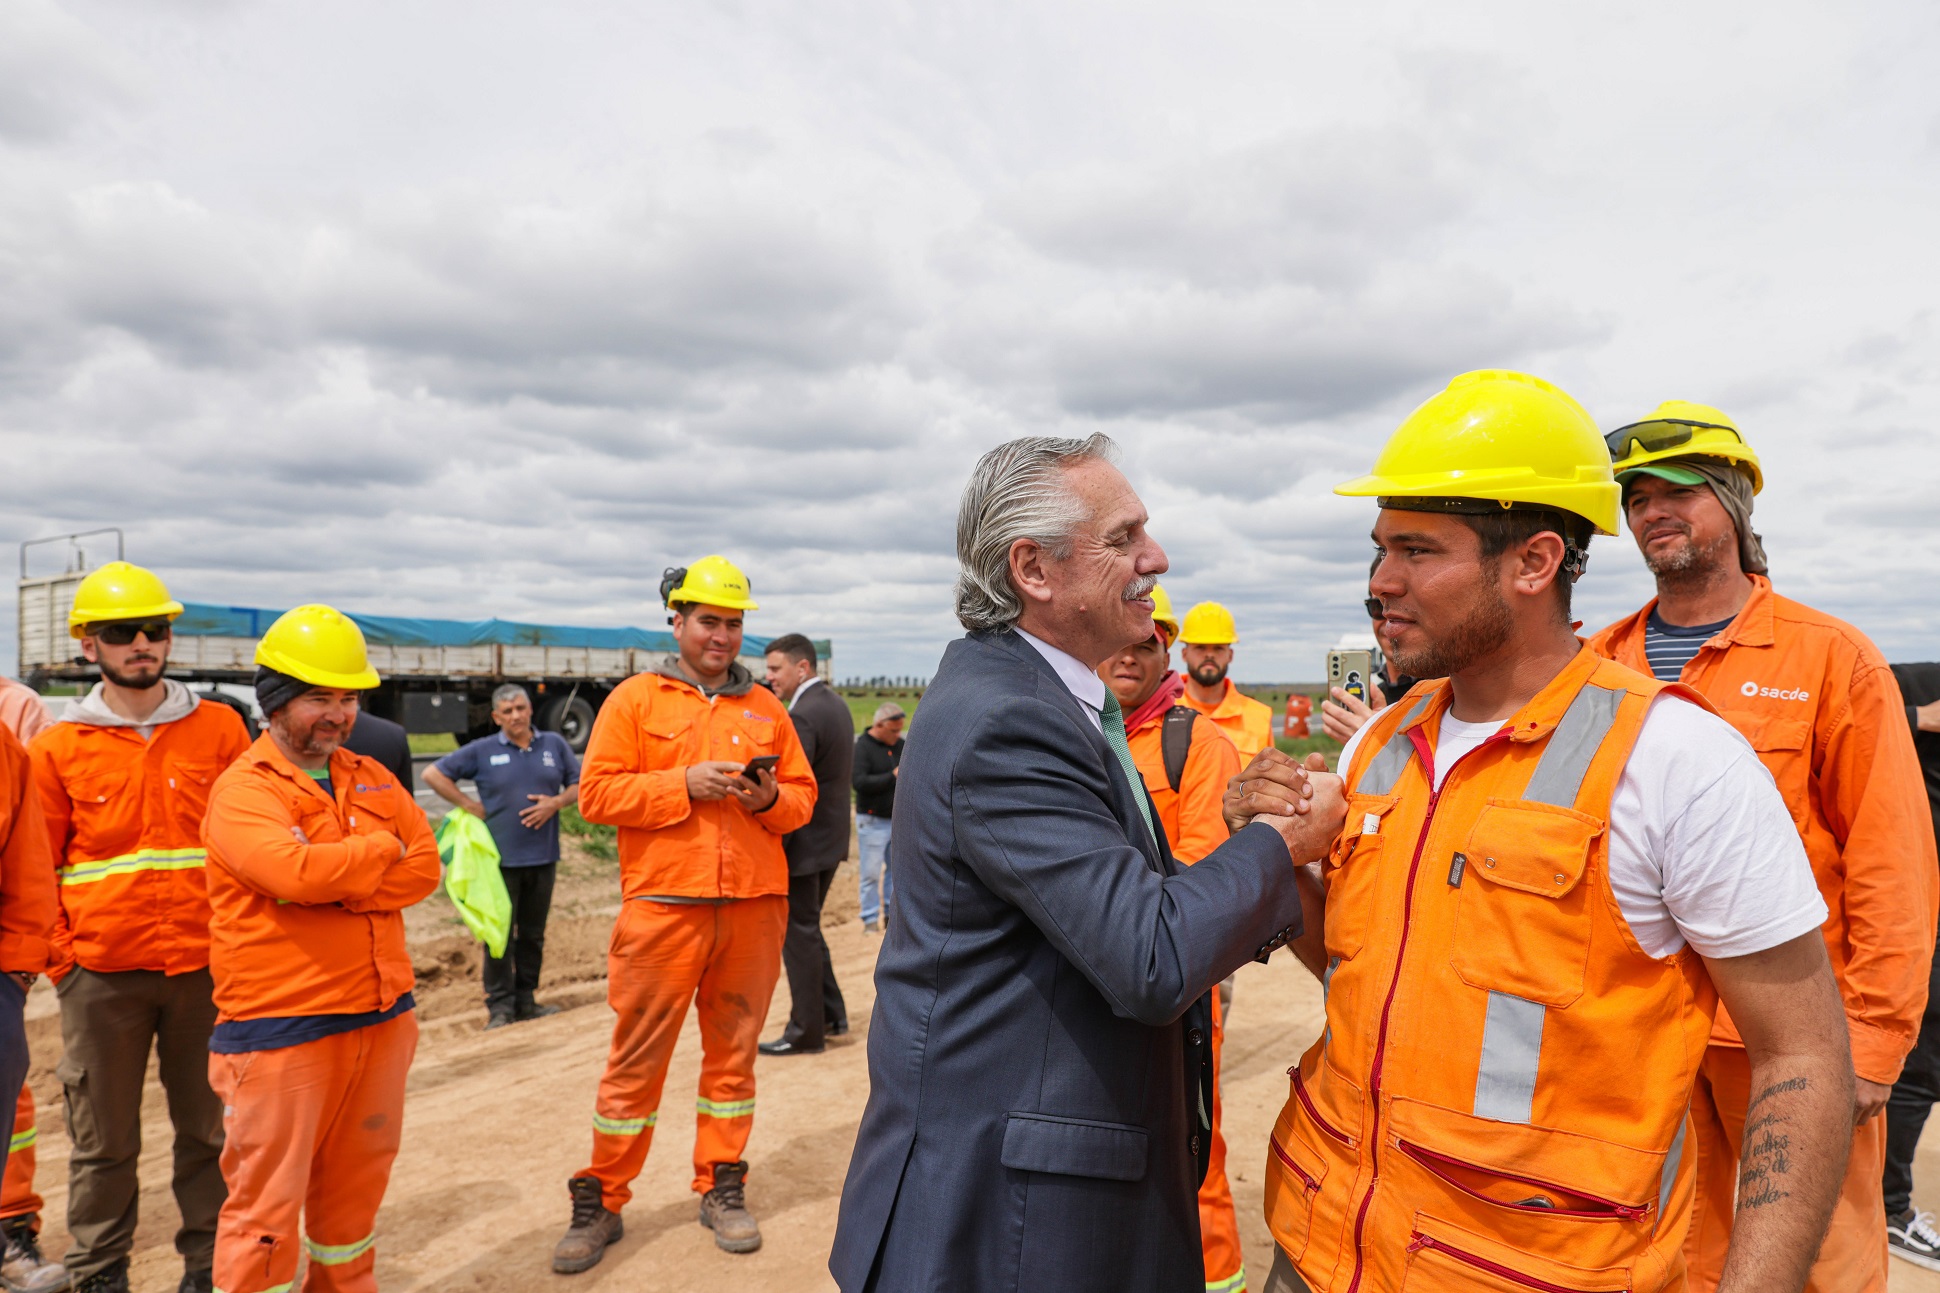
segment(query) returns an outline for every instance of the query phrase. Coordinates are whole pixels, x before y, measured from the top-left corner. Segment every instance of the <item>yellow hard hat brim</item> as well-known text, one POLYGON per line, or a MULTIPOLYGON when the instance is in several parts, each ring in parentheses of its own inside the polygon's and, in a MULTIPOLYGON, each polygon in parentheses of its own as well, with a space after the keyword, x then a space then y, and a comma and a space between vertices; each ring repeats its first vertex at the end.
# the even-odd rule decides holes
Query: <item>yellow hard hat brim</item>
POLYGON ((751 600, 722 597, 710 597, 705 599, 684 599, 673 602, 669 609, 676 613, 682 613, 684 608, 692 606, 714 606, 732 610, 751 611, 759 609, 759 604, 751 600))
POLYGON ((318 687, 347 690, 369 690, 380 686, 381 679, 375 670, 367 665, 362 671, 345 674, 330 672, 293 659, 278 651, 264 649, 259 645, 254 657, 255 663, 318 687))
POLYGON ((172 622, 184 612, 184 605, 176 600, 148 605, 118 609, 112 618, 78 618, 70 611, 70 637, 77 639, 85 638, 94 625, 115 622, 146 620, 165 617, 172 622))
POLYGON ((1335 486, 1333 493, 1349 497, 1466 498, 1541 506, 1577 515, 1590 522, 1597 533, 1614 536, 1619 532, 1622 490, 1611 478, 1572 482, 1533 478, 1525 474, 1447 472, 1420 478, 1365 475, 1335 486))

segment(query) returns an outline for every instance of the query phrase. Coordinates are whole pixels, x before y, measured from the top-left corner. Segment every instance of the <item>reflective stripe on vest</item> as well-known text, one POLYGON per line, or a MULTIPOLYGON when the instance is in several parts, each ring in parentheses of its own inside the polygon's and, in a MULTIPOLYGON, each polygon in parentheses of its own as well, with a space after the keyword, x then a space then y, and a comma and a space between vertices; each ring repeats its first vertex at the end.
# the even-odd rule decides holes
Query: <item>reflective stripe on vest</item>
POLYGON ((121 875, 144 871, 177 871, 201 868, 205 863, 205 851, 199 847, 173 849, 145 849, 108 859, 79 863, 60 870, 60 882, 64 885, 88 884, 121 875))
POLYGON ((38 1130, 36 1126, 12 1134, 9 1144, 9 1153, 18 1153, 37 1143, 38 1130))
POLYGON ((626 1119, 614 1119, 595 1113, 593 1119, 596 1132, 611 1135, 638 1135, 657 1124, 657 1111, 642 1118, 626 1119))
POLYGON ((1431 693, 1418 699, 1395 727, 1389 739, 1368 764, 1354 788, 1357 793, 1384 795, 1391 793, 1414 754, 1413 745, 1404 730, 1419 714, 1432 697, 1431 693))
POLYGON ((1675 1178, 1680 1168, 1689 1118, 1688 1114, 1680 1121, 1666 1158, 1661 1180, 1658 1203, 1658 1224, 1661 1225, 1675 1178))
MULTIPOLYGON (((1530 1124, 1546 1013, 1544 1005, 1500 992, 1490 991, 1473 1105, 1475 1115, 1503 1122, 1530 1124)), ((1549 735, 1522 799, 1562 807, 1573 807, 1586 773, 1614 724, 1623 692, 1585 684, 1549 735)))

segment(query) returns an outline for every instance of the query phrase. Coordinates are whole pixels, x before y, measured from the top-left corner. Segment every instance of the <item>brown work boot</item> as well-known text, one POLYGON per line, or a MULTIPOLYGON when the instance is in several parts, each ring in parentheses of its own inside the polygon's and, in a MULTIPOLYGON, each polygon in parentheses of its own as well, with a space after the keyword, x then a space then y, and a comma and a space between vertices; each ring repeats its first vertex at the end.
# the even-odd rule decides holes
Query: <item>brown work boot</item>
POLYGON ((553 1272, 565 1274, 582 1272, 599 1263, 606 1247, 624 1237, 621 1215, 604 1209, 600 1183, 595 1177, 582 1176, 570 1179, 569 1188, 573 1205, 569 1229, 556 1245, 552 1262, 553 1272))
POLYGON ((37 1238, 38 1214, 28 1214, 15 1218, 9 1218, 0 1227, 5 1239, 4 1257, 0 1259, 0 1280, 12 1293, 59 1293, 70 1288, 70 1277, 61 1263, 46 1261, 39 1248, 37 1238))
POLYGON ((758 1251, 762 1242, 757 1223, 745 1207, 744 1184, 749 1165, 744 1161, 714 1165, 714 1187, 702 1196, 699 1213, 700 1223, 714 1231, 717 1246, 727 1252, 740 1254, 758 1251))

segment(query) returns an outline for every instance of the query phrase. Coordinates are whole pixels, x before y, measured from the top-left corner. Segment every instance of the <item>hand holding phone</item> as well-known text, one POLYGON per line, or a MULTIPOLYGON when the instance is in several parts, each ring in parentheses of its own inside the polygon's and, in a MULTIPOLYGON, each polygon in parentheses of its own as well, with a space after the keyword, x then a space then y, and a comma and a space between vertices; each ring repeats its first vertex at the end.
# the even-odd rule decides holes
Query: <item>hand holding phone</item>
POLYGON ((758 783, 759 774, 766 772, 772 775, 779 763, 779 755, 763 755, 751 759, 739 774, 742 778, 752 783, 758 783))

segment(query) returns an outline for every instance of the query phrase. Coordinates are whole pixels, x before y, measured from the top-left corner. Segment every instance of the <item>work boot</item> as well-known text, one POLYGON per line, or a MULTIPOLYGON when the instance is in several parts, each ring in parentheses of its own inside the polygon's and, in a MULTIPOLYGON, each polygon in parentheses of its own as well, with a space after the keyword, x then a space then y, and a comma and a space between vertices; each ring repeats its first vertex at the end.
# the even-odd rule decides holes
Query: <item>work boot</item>
POLYGON ((45 1261, 40 1251, 35 1230, 38 1219, 37 1214, 30 1214, 0 1222, 0 1232, 4 1232, 4 1257, 0 1259, 0 1279, 12 1293, 54 1293, 70 1288, 69 1276, 61 1263, 45 1261))
POLYGON ((540 1003, 528 999, 517 1003, 515 1010, 515 1020, 525 1021, 552 1016, 561 1012, 558 1005, 540 1003))
POLYGON ((177 1293, 213 1293, 213 1269, 187 1270, 178 1286, 177 1293))
POLYGON ((109 1267, 86 1276, 73 1286, 75 1293, 131 1293, 128 1277, 128 1260, 122 1259, 109 1267))
POLYGON ((601 1262, 605 1248, 624 1237, 621 1216, 604 1208, 600 1183, 595 1177, 579 1176, 568 1181, 573 1205, 569 1230, 555 1246, 552 1263, 554 1273, 570 1274, 584 1271, 601 1262))
POLYGON ((751 1253, 759 1249, 762 1241, 757 1223, 745 1206, 744 1183, 749 1164, 743 1161, 714 1165, 714 1187, 702 1196, 699 1213, 700 1223, 714 1231, 716 1246, 730 1253, 751 1253))
POLYGON ((515 1022, 515 1013, 510 1007, 493 1006, 489 1010, 487 1022, 484 1026, 485 1030, 491 1030, 507 1026, 515 1022))

